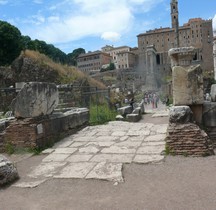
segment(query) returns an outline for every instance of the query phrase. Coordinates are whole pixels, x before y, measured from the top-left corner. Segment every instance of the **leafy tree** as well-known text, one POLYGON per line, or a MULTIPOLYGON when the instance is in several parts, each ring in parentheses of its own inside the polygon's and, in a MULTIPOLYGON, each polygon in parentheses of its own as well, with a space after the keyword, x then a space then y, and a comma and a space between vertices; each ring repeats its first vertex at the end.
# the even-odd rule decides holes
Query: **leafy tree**
POLYGON ((74 52, 67 54, 68 60, 67 64, 68 63, 70 65, 76 66, 77 64, 77 59, 80 54, 85 54, 85 52, 86 54, 85 49, 81 48, 78 48, 74 50, 72 51, 74 52))
POLYGON ((22 49, 22 39, 21 32, 15 27, 8 23, 4 21, 0 21, 0 65, 8 65, 17 57, 18 57, 22 49))
POLYGON ((41 53, 46 55, 55 61, 58 62, 65 64, 76 65, 76 60, 78 56, 82 53, 85 53, 85 50, 82 48, 75 49, 72 53, 66 54, 51 44, 47 44, 45 41, 37 40, 39 39, 33 40, 28 36, 22 36, 20 31, 15 27, 8 23, 4 21, 0 21, 0 65, 10 65, 13 60, 17 58, 20 54, 21 50, 25 50, 27 49, 37 51, 41 53))
POLYGON ((110 63, 109 68, 109 70, 115 70, 115 64, 114 63, 110 63))
POLYGON ((31 39, 29 40, 26 36, 24 40, 24 43, 28 43, 24 46, 26 46, 26 49, 34 50, 46 55, 52 59, 57 62, 64 63, 68 62, 67 61, 67 55, 59 49, 55 47, 51 44, 47 44, 45 41, 37 40, 37 39, 33 41, 31 39))

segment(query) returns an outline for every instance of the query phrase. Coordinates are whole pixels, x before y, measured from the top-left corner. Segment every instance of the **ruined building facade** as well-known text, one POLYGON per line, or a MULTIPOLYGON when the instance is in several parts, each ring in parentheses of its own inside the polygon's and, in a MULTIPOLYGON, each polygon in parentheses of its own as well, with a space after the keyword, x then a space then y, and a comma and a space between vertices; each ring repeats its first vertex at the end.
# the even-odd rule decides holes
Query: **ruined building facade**
POLYGON ((214 37, 213 47, 213 51, 214 63, 214 78, 216 81, 216 37, 214 37))
POLYGON ((194 57, 194 63, 200 63, 202 68, 206 72, 212 72, 214 68, 213 63, 213 37, 212 20, 205 20, 198 18, 190 19, 187 24, 186 22, 183 26, 179 26, 179 21, 178 0, 171 0, 170 6, 171 8, 171 23, 172 27, 162 28, 147 31, 146 33, 139 34, 138 36, 139 62, 139 66, 138 70, 140 75, 144 78, 145 84, 148 89, 156 89, 165 83, 166 83, 171 74, 170 58, 168 57, 168 53, 169 49, 179 47, 188 47, 192 46, 196 48, 196 53, 194 57))

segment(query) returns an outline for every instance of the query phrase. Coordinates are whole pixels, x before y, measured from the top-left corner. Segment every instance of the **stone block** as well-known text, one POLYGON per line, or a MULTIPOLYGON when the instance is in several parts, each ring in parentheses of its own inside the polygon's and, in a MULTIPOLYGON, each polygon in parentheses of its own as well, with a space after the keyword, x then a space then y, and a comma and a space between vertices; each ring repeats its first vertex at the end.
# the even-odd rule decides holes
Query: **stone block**
POLYGON ((194 47, 182 47, 178 48, 173 48, 168 51, 168 55, 170 56, 171 60, 171 66, 190 66, 192 64, 193 58, 196 52, 194 47))
POLYGON ((211 100, 212 102, 216 102, 216 84, 212 84, 214 85, 211 85, 211 92, 210 90, 211 100))
POLYGON ((203 123, 205 127, 216 127, 216 102, 204 102, 203 107, 203 123))
POLYGON ((121 115, 117 115, 115 119, 118 121, 124 121, 124 117, 121 115))
POLYGON ((141 120, 142 116, 138 114, 128 114, 126 117, 127 121, 132 122, 137 122, 141 120))
POLYGON ((131 114, 133 110, 132 106, 126 106, 122 107, 117 109, 119 110, 117 110, 120 115, 125 116, 128 114, 131 114))
POLYGON ((0 186, 2 186, 10 183, 14 181, 19 178, 17 170, 13 163, 6 158, 5 156, 1 155, 0 156, 0 186))
POLYGON ((134 114, 138 114, 141 115, 141 107, 138 107, 134 109, 132 113, 134 114))
POLYGON ((169 116, 170 114, 169 122, 172 123, 180 123, 185 124, 183 123, 193 122, 193 114, 189 106, 174 106, 170 108, 170 112, 169 116))
POLYGON ((28 84, 27 82, 18 94, 17 97, 13 100, 11 105, 13 110, 14 116, 18 118, 26 118, 37 117, 43 115, 47 115, 51 114, 56 107, 57 107, 59 98, 58 97, 58 90, 55 84, 49 83, 33 82, 29 82, 28 84))
POLYGON ((144 103, 145 105, 144 100, 142 100, 141 103, 137 104, 139 105, 137 106, 141 108, 141 114, 144 114, 145 112, 145 108, 144 103))
POLYGON ((175 106, 186 105, 203 104, 204 100, 203 93, 203 81, 202 70, 199 64, 198 66, 187 68, 185 68, 178 66, 173 67, 172 72, 173 92, 173 103, 175 106))

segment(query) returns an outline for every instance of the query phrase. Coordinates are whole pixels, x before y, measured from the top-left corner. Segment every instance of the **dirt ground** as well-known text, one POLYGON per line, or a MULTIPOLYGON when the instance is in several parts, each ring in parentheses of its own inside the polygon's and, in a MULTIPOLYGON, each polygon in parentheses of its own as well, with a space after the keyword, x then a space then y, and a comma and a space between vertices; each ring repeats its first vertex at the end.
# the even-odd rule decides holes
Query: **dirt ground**
MULTIPOLYGON (((187 210, 216 210, 216 156, 202 158, 180 157, 175 157, 169 156, 162 162, 158 164, 125 164, 123 170, 125 182, 116 185, 112 182, 97 180, 69 179, 52 179, 35 188, 18 188, 10 186, 0 190, 0 210, 102 210, 187 210)), ((17 163, 18 170, 21 177, 26 175, 30 171, 32 166, 39 164, 44 157, 43 155, 39 155, 27 159, 17 163)), ((167 122, 167 118, 153 118, 149 115, 145 115, 144 120, 152 123, 167 122)))

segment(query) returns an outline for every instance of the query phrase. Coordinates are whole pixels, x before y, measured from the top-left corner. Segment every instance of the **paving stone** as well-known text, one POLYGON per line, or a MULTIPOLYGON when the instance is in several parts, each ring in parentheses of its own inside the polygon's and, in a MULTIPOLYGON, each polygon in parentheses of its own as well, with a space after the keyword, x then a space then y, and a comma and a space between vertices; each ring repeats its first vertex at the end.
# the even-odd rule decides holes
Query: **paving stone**
POLYGON ((143 129, 144 128, 143 124, 137 123, 136 122, 136 126, 132 125, 129 129, 133 131, 139 131, 143 129))
POLYGON ((37 178, 41 176, 48 177, 52 177, 57 171, 57 170, 67 164, 65 163, 67 162, 46 162, 42 163, 38 166, 29 174, 28 175, 28 176, 33 178, 37 178))
POLYGON ((106 153, 110 154, 108 153, 115 154, 113 153, 118 154, 134 154, 136 151, 137 150, 133 148, 131 149, 127 147, 122 147, 114 146, 109 147, 111 148, 106 148, 102 149, 101 153, 106 153))
POLYGON ((84 142, 95 141, 95 137, 89 136, 90 137, 86 136, 79 136, 73 139, 75 140, 73 141, 78 142, 76 141, 80 142, 84 142))
POLYGON ((145 141, 164 141, 166 137, 166 135, 164 134, 157 134, 159 135, 154 135, 146 137, 144 140, 145 141))
POLYGON ((88 142, 77 142, 79 141, 73 143, 69 146, 74 148, 86 145, 88 142))
POLYGON ((146 123, 142 125, 144 127, 142 128, 150 129, 155 125, 152 123, 146 123))
POLYGON ((52 153, 51 154, 47 156, 47 157, 42 160, 42 162, 48 162, 52 161, 55 162, 59 162, 64 161, 68 156, 69 158, 70 154, 59 154, 55 153, 57 154, 52 153))
POLYGON ((54 178, 83 178, 93 169, 96 164, 97 163, 89 162, 81 162, 79 163, 71 163, 61 170, 58 175, 55 175, 54 178))
POLYGON ((97 133, 97 131, 88 131, 83 133, 85 137, 86 136, 95 136, 97 133))
POLYGON ((97 132, 96 136, 109 136, 111 132, 112 131, 101 131, 97 132))
POLYGON ((131 136, 133 137, 128 137, 128 140, 133 141, 141 141, 142 142, 146 136, 131 136))
POLYGON ((62 140, 62 141, 56 143, 53 147, 54 148, 65 148, 72 144, 73 142, 73 140, 65 140, 67 141, 62 140))
POLYGON ((114 141, 111 141, 107 142, 89 142, 86 146, 92 145, 102 147, 109 147, 115 143, 114 141))
POLYGON ((77 152, 77 148, 73 148, 69 147, 70 148, 56 148, 54 152, 52 153, 55 154, 73 154, 76 150, 77 152))
POLYGON ((117 140, 117 137, 115 136, 100 136, 96 138, 94 138, 94 141, 107 141, 105 142, 109 141, 113 141, 117 140))
POLYGON ((81 154, 77 155, 73 155, 67 158, 66 161, 71 162, 86 162, 90 160, 93 156, 94 155, 90 155, 81 154))
POLYGON ((136 163, 156 163, 161 161, 164 160, 164 156, 160 155, 136 155, 134 158, 133 162, 136 163))
POLYGON ((48 154, 52 153, 55 149, 50 148, 45 150, 44 150, 40 153, 44 154, 48 154))
POLYGON ((122 141, 126 141, 128 138, 128 136, 122 136, 122 138, 121 136, 119 140, 122 141))
POLYGON ((144 142, 140 145, 144 147, 147 146, 164 146, 165 148, 165 141, 155 142, 151 142, 147 141, 149 142, 144 142))
POLYGON ((27 182, 22 181, 24 182, 19 182, 15 184, 11 185, 14 187, 25 188, 34 188, 38 186, 48 180, 46 179, 42 180, 35 181, 27 182))
POLYGON ((138 149, 136 153, 139 154, 160 154, 165 148, 165 146, 144 146, 146 147, 142 147, 138 148, 138 149))
POLYGON ((125 141, 123 142, 115 143, 114 147, 115 146, 122 147, 135 148, 139 147, 141 145, 141 141, 125 141))
POLYGON ((152 129, 151 127, 151 131, 154 131, 158 134, 166 134, 168 126, 169 125, 166 124, 162 125, 155 125, 152 129))
POLYGON ((112 133, 111 136, 115 136, 122 137, 126 135, 126 132, 122 131, 116 131, 112 133))
POLYGON ((99 179, 111 181, 118 182, 123 182, 122 171, 122 164, 120 163, 112 163, 100 162, 102 163, 98 163, 95 167, 86 177, 88 179, 99 179))
POLYGON ((129 130, 127 134, 125 135, 132 136, 148 136, 150 134, 150 130, 146 130, 136 131, 129 130))
POLYGON ((134 154, 126 154, 128 155, 122 154, 98 154, 94 156, 90 161, 95 162, 107 162, 124 163, 131 163, 134 156, 134 154))
POLYGON ((93 146, 88 146, 86 147, 80 148, 79 151, 80 153, 95 154, 99 152, 99 149, 97 147, 93 146))

